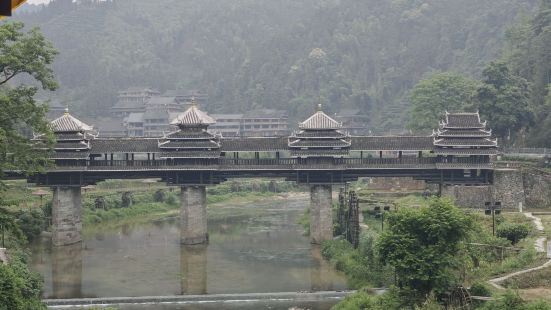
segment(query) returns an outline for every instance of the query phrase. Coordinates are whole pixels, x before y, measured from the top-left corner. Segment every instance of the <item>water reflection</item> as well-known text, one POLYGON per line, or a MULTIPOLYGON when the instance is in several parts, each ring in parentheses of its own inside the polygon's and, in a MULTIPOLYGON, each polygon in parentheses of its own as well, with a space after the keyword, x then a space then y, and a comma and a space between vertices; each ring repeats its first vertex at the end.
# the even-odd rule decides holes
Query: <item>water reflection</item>
POLYGON ((239 206, 224 206, 226 216, 211 209, 209 220, 209 230, 210 242, 208 246, 180 246, 179 222, 176 217, 145 223, 135 223, 84 235, 83 245, 54 248, 46 240, 32 245, 33 256, 32 267, 45 277, 45 298, 61 298, 203 294, 333 290, 346 290, 346 281, 342 275, 334 271, 328 263, 322 259, 319 247, 311 247, 309 239, 302 235, 302 227, 296 223, 309 202, 305 199, 299 200, 277 201, 239 206))
POLYGON ((53 298, 69 298, 82 295, 82 244, 80 243, 61 247, 52 247, 52 278, 53 298))
POLYGON ((180 255, 181 277, 181 294, 207 294, 207 245, 192 245, 190 246, 182 245, 180 255))
POLYGON ((330 263, 323 258, 321 252, 321 247, 318 245, 312 245, 310 253, 312 258, 314 268, 310 268, 311 284, 311 291, 331 291, 335 289, 333 285, 333 280, 334 270, 330 263))

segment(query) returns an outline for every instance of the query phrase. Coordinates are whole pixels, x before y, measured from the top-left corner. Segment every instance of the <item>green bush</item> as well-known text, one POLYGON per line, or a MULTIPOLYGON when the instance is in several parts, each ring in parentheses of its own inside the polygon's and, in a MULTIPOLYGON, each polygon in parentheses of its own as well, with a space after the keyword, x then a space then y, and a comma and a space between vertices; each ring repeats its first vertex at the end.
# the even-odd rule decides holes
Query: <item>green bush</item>
POLYGON ((125 192, 122 194, 121 201, 121 206, 122 208, 126 208, 130 207, 133 203, 133 201, 132 192, 125 192))
POLYGON ((155 192, 153 196, 153 200, 156 202, 164 202, 166 198, 165 192, 161 189, 160 189, 156 191, 155 192))
POLYGON ((10 263, 6 265, 0 264, 0 310, 7 310, 28 309, 37 310, 46 309, 46 306, 41 302, 40 298, 42 283, 40 276, 36 273, 29 270, 23 259, 20 255, 14 255, 10 263))
POLYGON ((530 232, 530 228, 527 224, 506 223, 504 222, 497 227, 496 234, 499 237, 504 238, 508 240, 513 244, 515 244, 522 239, 527 237, 530 232))
POLYGON ((476 282, 471 285, 470 292, 470 294, 474 296, 487 296, 485 297, 491 296, 492 293, 490 288, 488 284, 484 282, 476 282))
POLYGON ((178 200, 175 194, 169 194, 167 197, 165 202, 169 205, 174 206, 178 204, 178 200))
POLYGON ((29 242, 33 240, 39 236, 41 232, 45 227, 46 220, 42 210, 33 209, 28 211, 22 211, 18 212, 17 217, 18 223, 21 230, 29 242))
POLYGON ((496 298, 492 301, 488 302, 478 309, 483 310, 551 310, 551 304, 543 301, 529 302, 524 301, 518 294, 511 291, 508 291, 501 296, 495 296, 496 298))

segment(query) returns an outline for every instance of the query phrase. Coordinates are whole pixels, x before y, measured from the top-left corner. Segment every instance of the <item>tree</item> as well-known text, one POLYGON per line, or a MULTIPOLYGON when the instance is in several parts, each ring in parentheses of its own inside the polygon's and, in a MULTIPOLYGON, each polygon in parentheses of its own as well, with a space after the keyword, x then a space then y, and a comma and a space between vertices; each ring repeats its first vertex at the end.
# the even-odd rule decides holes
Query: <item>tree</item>
POLYGON ((438 122, 445 111, 456 112, 471 108, 471 101, 475 94, 478 86, 477 82, 458 74, 450 72, 434 74, 427 78, 420 81, 413 89, 410 96, 411 106, 411 113, 408 128, 415 130, 429 130, 437 127, 438 122))
POLYGON ((439 294, 458 282, 454 273, 455 268, 459 265, 462 259, 460 254, 461 242, 465 240, 473 226, 471 219, 448 200, 435 198, 430 201, 428 206, 418 209, 404 208, 387 216, 388 229, 382 233, 377 244, 381 260, 395 268, 399 285, 405 292, 409 292, 414 299, 421 300, 433 290, 439 294))
POLYGON ((46 152, 37 150, 33 148, 24 132, 31 130, 37 134, 45 134, 47 144, 52 143, 52 137, 45 119, 44 114, 46 109, 35 102, 34 97, 38 90, 37 86, 14 85, 16 80, 20 81, 27 80, 30 75, 44 90, 55 90, 57 86, 51 66, 56 52, 52 46, 36 28, 24 33, 22 23, 5 23, 0 26, 0 178, 5 170, 20 170, 29 173, 40 171, 47 163, 46 152))
POLYGON ((479 88, 476 95, 479 109, 483 117, 489 122, 489 126, 498 137, 507 138, 514 138, 514 136, 521 128, 526 127, 531 123, 533 116, 529 106, 529 98, 530 94, 529 85, 526 79, 512 74, 506 64, 502 62, 491 62, 483 71, 483 83, 479 88))
POLYGON ((23 234, 19 226, 16 222, 16 218, 15 214, 4 208, 0 207, 0 231, 1 237, 0 235, 1 240, 0 247, 5 245, 1 243, 7 243, 9 239, 8 240, 8 236, 13 236, 17 240, 22 238, 23 234))

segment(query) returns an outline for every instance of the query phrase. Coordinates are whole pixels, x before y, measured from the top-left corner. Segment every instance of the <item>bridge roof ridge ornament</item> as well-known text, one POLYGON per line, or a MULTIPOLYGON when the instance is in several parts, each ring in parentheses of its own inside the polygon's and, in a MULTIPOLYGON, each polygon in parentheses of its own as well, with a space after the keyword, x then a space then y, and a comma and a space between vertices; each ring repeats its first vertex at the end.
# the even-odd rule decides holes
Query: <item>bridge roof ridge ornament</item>
POLYGON ((309 130, 307 129, 320 130, 332 130, 342 128, 342 123, 338 122, 332 118, 322 111, 320 103, 315 113, 304 121, 299 124, 299 128, 309 130))
POLYGON ((196 101, 195 103, 195 98, 192 98, 192 102, 190 107, 184 112, 179 114, 170 124, 180 126, 186 127, 199 126, 208 126, 217 122, 205 112, 200 110, 197 106, 196 101))

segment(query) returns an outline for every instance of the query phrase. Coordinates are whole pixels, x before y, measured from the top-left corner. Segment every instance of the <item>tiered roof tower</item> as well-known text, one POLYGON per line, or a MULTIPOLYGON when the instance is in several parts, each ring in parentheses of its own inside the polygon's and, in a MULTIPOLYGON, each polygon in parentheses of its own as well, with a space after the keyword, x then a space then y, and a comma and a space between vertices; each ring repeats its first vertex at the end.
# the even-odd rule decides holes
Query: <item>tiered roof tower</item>
POLYGON ((350 135, 339 130, 343 125, 330 117, 321 110, 321 105, 318 105, 318 111, 304 121, 299 124, 299 131, 292 133, 288 140, 288 144, 290 151, 292 157, 345 157, 349 154, 351 143, 350 135))
POLYGON ((465 155, 469 156, 474 155, 493 155, 497 154, 497 138, 493 138, 490 130, 486 128, 486 121, 481 122, 479 113, 450 113, 446 112, 445 119, 440 122, 439 129, 433 132, 433 143, 435 147, 434 153, 438 155, 465 155))
POLYGON ((90 133, 93 129, 93 127, 88 125, 69 114, 68 108, 66 108, 64 114, 50 123, 50 126, 56 138, 56 143, 54 146, 54 152, 50 158, 53 159, 69 160, 86 159, 89 157, 90 145, 90 139, 96 138, 90 133))
POLYGON ((178 115, 170 124, 178 126, 179 130, 164 136, 158 143, 161 158, 169 158, 173 159, 182 158, 220 158, 220 144, 219 137, 208 132, 208 126, 215 123, 215 120, 206 113, 198 109, 194 97, 191 106, 184 112, 178 115))

